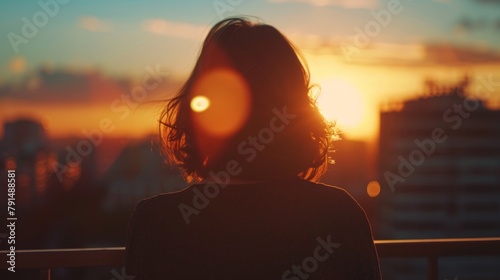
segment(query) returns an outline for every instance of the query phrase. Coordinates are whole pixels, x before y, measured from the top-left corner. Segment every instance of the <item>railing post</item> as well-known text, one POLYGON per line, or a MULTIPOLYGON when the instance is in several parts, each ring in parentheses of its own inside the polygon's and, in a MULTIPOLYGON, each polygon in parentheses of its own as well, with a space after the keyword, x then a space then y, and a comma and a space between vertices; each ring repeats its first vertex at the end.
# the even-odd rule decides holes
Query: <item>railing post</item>
POLYGON ((49 268, 43 268, 45 269, 40 269, 41 277, 42 280, 50 280, 51 278, 51 269, 49 268))
POLYGON ((438 280, 439 274, 438 265, 438 257, 436 256, 429 256, 428 259, 428 279, 431 280, 438 280))

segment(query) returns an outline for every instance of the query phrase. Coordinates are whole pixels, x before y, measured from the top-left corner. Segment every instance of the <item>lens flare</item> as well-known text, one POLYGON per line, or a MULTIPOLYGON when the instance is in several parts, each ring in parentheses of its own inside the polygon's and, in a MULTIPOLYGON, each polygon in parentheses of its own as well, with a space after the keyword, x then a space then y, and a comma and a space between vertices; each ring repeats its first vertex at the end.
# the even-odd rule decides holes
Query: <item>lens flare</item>
POLYGON ((190 105, 192 110, 195 112, 202 112, 208 109, 210 105, 210 101, 207 97, 203 96, 194 96, 196 97, 192 98, 190 105))
POLYGON ((247 121, 251 107, 251 95, 249 87, 243 77, 237 72, 228 68, 217 68, 201 76, 193 87, 191 105, 193 116, 193 120, 199 132, 208 134, 214 137, 223 138, 230 137, 237 133, 247 121))

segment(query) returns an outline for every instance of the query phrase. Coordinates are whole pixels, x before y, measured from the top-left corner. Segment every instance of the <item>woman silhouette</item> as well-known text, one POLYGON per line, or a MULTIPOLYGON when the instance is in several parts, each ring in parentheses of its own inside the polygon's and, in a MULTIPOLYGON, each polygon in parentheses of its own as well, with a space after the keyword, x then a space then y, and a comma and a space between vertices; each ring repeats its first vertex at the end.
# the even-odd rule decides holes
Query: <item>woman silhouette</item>
POLYGON ((195 67, 185 84, 174 98, 170 100, 161 117, 162 145, 171 162, 179 166, 191 186, 179 192, 163 194, 141 201, 137 206, 130 222, 126 247, 126 273, 141 279, 381 279, 370 227, 364 212, 353 198, 342 189, 314 182, 324 173, 328 163, 327 155, 334 135, 333 125, 325 120, 310 97, 309 73, 295 48, 277 29, 269 25, 254 23, 244 18, 230 18, 217 23, 210 31, 205 40, 195 67))

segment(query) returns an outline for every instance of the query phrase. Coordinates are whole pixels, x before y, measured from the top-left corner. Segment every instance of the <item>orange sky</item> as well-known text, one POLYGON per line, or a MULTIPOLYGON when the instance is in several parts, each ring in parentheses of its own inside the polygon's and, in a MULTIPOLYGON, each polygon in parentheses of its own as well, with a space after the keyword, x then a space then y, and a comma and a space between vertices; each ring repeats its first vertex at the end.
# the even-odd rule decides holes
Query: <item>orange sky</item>
POLYGON ((138 109, 132 110, 122 119, 120 114, 113 112, 108 105, 79 105, 75 104, 71 105, 43 105, 29 104, 10 101, 6 102, 2 101, 2 123, 6 121, 13 120, 17 117, 26 117, 40 120, 46 130, 49 137, 67 137, 65 136, 84 137, 83 130, 90 131, 100 128, 102 120, 109 119, 113 128, 112 132, 106 133, 109 136, 126 136, 135 138, 144 136, 157 131, 157 121, 160 109, 158 105, 145 105, 138 109))
MULTIPOLYGON (((347 63, 337 56, 305 52, 305 56, 310 68, 313 83, 320 84, 321 92, 318 98, 319 107, 327 117, 337 121, 338 125, 346 134, 350 138, 371 141, 377 136, 378 128, 378 113, 381 105, 388 102, 404 100, 422 94, 424 87, 423 82, 426 77, 430 77, 438 81, 452 85, 461 79, 464 73, 468 72, 472 78, 473 85, 479 77, 491 74, 495 77, 500 76, 500 68, 494 65, 488 66, 475 66, 471 67, 459 66, 454 67, 448 66, 374 66, 353 64, 347 63)), ((49 103, 41 104, 9 100, 2 100, 0 118, 1 123, 22 116, 32 117, 41 119, 50 137, 55 137, 71 135, 77 137, 82 135, 82 130, 90 130, 98 128, 101 120, 107 118, 111 120, 115 128, 112 132, 113 136, 122 136, 139 137, 156 132, 158 115, 162 107, 161 103, 146 104, 135 108, 130 108, 130 113, 117 112, 111 108, 112 98, 107 98, 99 101, 64 104, 53 104, 49 103)), ((496 108, 500 107, 500 92, 497 88, 491 95, 490 105, 496 108)), ((175 87, 169 87, 163 95, 174 93, 175 87)))
MULTIPOLYGON (((378 134, 378 115, 381 106, 390 102, 398 102, 424 94, 424 82, 425 78, 431 78, 446 85, 453 85, 462 79, 463 75, 468 72, 472 79, 471 89, 477 83, 477 79, 481 76, 485 77, 491 74, 495 77, 500 77, 500 67, 495 65, 477 66, 435 66, 437 65, 411 67, 407 66, 385 66, 381 65, 375 66, 359 65, 346 63, 331 55, 318 55, 305 53, 311 70, 312 81, 321 85, 322 91, 319 98, 319 105, 326 115, 338 120, 339 126, 352 138, 363 140, 373 139, 378 134), (342 119, 345 123, 344 127, 342 119)), ((489 104, 494 108, 500 108, 500 88, 492 92, 489 104)))

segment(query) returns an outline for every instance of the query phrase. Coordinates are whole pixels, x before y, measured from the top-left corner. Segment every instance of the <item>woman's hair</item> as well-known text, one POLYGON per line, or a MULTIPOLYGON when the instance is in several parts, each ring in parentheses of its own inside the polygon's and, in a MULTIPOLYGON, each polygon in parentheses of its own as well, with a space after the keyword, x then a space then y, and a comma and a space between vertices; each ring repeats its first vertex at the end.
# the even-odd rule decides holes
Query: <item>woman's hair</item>
POLYGON ((326 170, 334 129, 333 124, 324 119, 309 94, 311 89, 308 69, 298 50, 275 28, 269 25, 252 22, 244 18, 228 18, 217 23, 208 33, 194 68, 188 79, 173 98, 169 100, 160 117, 160 132, 163 150, 172 164, 179 166, 188 182, 197 182, 226 170, 235 179, 256 181, 287 177, 300 177, 307 180, 317 180, 326 170))

